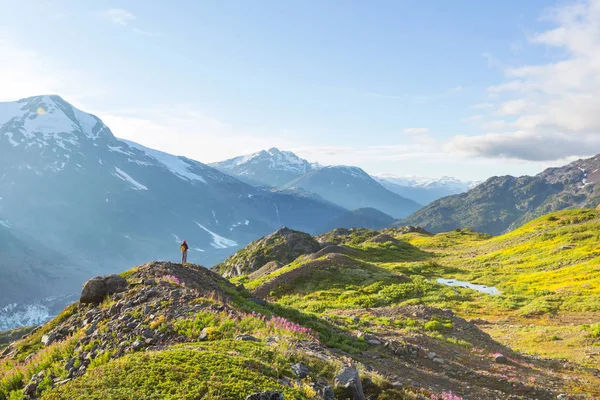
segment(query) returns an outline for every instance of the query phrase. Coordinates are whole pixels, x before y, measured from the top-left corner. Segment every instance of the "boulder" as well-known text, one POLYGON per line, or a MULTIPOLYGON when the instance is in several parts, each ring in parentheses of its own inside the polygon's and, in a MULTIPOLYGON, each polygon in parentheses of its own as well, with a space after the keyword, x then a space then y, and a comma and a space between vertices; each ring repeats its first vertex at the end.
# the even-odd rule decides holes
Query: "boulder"
POLYGON ((498 354, 494 356, 494 358, 495 362, 501 364, 507 364, 508 362, 508 361, 507 357, 501 354, 498 354))
POLYGON ((246 397, 246 400, 284 400, 284 396, 283 393, 275 391, 268 390, 266 391, 252 394, 246 397))
POLYGON ((128 283, 127 280, 115 274, 101 277, 95 277, 84 283, 80 299, 80 303, 87 303, 98 304, 102 302, 106 296, 126 291, 128 287, 128 283))
POLYGON ((336 375, 334 383, 336 387, 341 387, 345 388, 350 399, 355 400, 365 400, 365 397, 359 373, 355 368, 349 367, 345 367, 336 375))
POLYGON ((41 341, 45 346, 47 346, 60 339, 59 335, 57 333, 53 332, 49 333, 42 336, 41 341))
POLYGON ((309 372, 309 371, 308 367, 300 363, 296 363, 298 364, 293 364, 291 367, 292 371, 298 378, 303 379, 307 377, 309 372))

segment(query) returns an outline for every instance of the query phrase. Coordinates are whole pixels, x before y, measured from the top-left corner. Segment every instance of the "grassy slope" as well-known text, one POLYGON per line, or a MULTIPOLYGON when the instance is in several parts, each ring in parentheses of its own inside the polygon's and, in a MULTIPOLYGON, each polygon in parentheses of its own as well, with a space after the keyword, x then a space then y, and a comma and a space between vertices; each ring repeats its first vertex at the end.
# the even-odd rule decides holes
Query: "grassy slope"
MULTIPOLYGON (((373 243, 363 241, 369 234, 363 230, 346 239, 344 243, 360 252, 350 256, 368 265, 349 268, 332 268, 296 282, 295 287, 272 293, 277 303, 317 314, 334 315, 338 310, 397 305, 423 304, 452 309, 465 318, 482 318, 499 323, 485 327, 495 338, 519 349, 549 356, 570 358, 591 365, 595 363, 595 359, 586 358, 586 353, 593 353, 598 341, 590 336, 588 325, 600 316, 600 212, 593 210, 568 210, 542 217, 506 235, 494 237, 465 230, 432 235, 409 234, 396 237, 411 244, 373 243), (474 283, 495 286, 503 292, 499 295, 492 296, 463 288, 452 288, 435 283, 433 277, 454 278, 474 283), (402 273, 412 280, 400 284, 393 274, 402 273), (560 321, 552 322, 558 316, 563 317, 560 321)), ((239 280, 251 289, 278 275, 302 265, 309 261, 298 260, 286 267, 256 281, 239 280)))
MULTIPOLYGON (((399 235, 400 243, 373 243, 362 240, 374 235, 361 231, 342 243, 358 251, 350 257, 357 262, 347 269, 334 266, 274 293, 275 304, 267 309, 242 298, 235 300, 242 311, 282 316, 318 333, 322 344, 352 353, 365 348, 365 343, 347 336, 357 328, 382 332, 428 335, 433 342, 467 349, 474 348, 468 337, 458 339, 452 335, 447 320, 436 318, 419 322, 410 317, 377 316, 368 310, 373 307, 394 307, 398 305, 423 304, 451 308, 464 317, 480 317, 501 322, 483 326, 494 337, 516 349, 553 357, 563 357, 597 367, 597 359, 584 357, 597 349, 600 327, 590 323, 600 315, 599 271, 600 213, 591 209, 559 212, 536 220, 509 234, 499 237, 491 237, 468 231, 457 231, 430 236, 417 234, 399 235), (451 288, 435 283, 432 278, 441 276, 496 286, 503 291, 499 296, 492 296, 461 288, 451 288)), ((260 316, 249 315, 229 321, 230 316, 208 313, 199 313, 179 321, 165 323, 165 329, 173 329, 187 336, 190 342, 150 354, 132 353, 118 360, 97 359, 87 374, 57 389, 51 390, 46 382, 44 398, 143 398, 154 390, 159 390, 163 398, 183 398, 187 395, 208 398, 225 398, 223 393, 232 393, 238 397, 251 391, 271 388, 286 391, 286 398, 311 398, 309 385, 286 388, 280 386, 278 379, 290 375, 289 367, 292 362, 303 361, 319 376, 330 376, 341 363, 312 359, 294 349, 293 343, 306 335, 292 328, 279 329, 266 324, 260 316), (274 334, 282 339, 275 345, 233 342, 231 338, 240 333, 249 333, 262 337, 274 334), (210 328, 210 342, 197 343, 195 339, 203 328, 210 328), (232 376, 236 379, 219 381, 220 376, 232 376)), ((52 345, 40 351, 40 336, 75 312, 76 308, 70 307, 54 321, 19 343, 17 360, 0 362, 0 398, 20 398, 23 386, 35 372, 51 369, 58 377, 65 376, 64 364, 74 351, 79 332, 72 339, 52 345), (37 356, 26 361, 27 356, 35 352, 37 356)), ((310 261, 301 259, 256 281, 239 278, 249 289, 310 261)))

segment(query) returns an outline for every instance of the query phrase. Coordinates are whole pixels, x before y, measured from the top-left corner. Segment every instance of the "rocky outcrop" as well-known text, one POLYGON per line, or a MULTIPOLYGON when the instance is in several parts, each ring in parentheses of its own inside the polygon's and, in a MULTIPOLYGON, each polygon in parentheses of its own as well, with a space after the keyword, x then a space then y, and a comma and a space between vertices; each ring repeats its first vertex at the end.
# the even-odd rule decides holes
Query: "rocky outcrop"
POLYGON ((301 255, 315 253, 322 247, 310 234, 285 228, 282 228, 272 234, 267 236, 252 243, 244 249, 239 251, 228 259, 214 267, 215 271, 227 278, 236 276, 245 275, 255 271, 272 261, 276 261, 282 264, 287 264, 293 261, 301 255))
POLYGON ((109 275, 101 277, 95 277, 84 283, 82 292, 80 298, 80 302, 85 304, 88 303, 97 304, 101 302, 109 295, 126 291, 128 287, 128 283, 127 280, 117 275, 109 275))

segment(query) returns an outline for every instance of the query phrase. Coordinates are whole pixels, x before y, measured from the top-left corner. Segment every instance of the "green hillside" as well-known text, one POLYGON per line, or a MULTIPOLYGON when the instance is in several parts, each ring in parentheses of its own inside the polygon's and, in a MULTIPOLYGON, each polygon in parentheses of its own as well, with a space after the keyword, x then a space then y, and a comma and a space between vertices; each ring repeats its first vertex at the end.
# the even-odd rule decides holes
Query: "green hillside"
POLYGON ((599 359, 600 339, 600 211, 575 209, 545 216, 498 238, 464 229, 432 235, 411 227, 388 228, 378 231, 363 229, 340 229, 312 238, 293 231, 278 232, 244 249, 223 264, 243 274, 227 280, 211 270, 192 265, 152 262, 123 273, 123 291, 105 296, 100 303, 75 303, 50 322, 0 352, 0 399, 266 399, 349 399, 360 390, 363 398, 408 400, 427 399, 555 399, 562 394, 590 400, 600 395, 599 359), (494 288, 493 294, 437 282, 441 277, 494 288), (345 387, 342 377, 349 372, 359 374, 361 385, 345 387))

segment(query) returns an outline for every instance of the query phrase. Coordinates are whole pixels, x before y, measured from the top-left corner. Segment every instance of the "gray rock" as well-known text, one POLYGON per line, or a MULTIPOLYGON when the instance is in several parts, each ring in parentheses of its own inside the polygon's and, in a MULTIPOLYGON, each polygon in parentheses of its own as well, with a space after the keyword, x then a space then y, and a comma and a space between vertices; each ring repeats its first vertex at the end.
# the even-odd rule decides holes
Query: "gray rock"
POLYGON ((81 304, 98 304, 102 302, 106 296, 126 291, 128 287, 128 283, 127 280, 117 275, 110 275, 99 277, 95 277, 84 283, 80 299, 81 304))
POLYGON ((301 363, 296 363, 298 364, 293 364, 291 367, 292 371, 298 378, 303 379, 307 377, 309 373, 309 368, 301 363))
POLYGON ((341 387, 346 388, 347 394, 352 400, 365 400, 365 396, 363 390, 362 385, 358 371, 354 368, 350 367, 345 367, 336 375, 334 383, 336 387, 341 387))
POLYGON ((437 355, 435 352, 432 352, 428 353, 428 358, 433 360, 434 359, 435 359, 437 355))
POLYGON ((379 340, 375 339, 371 339, 367 340, 367 342, 368 344, 378 346, 382 344, 379 340))
POLYGON ((264 392, 256 393, 252 394, 246 397, 246 400, 284 400, 284 396, 283 393, 269 390, 264 392))
POLYGON ((58 335, 55 333, 50 333, 42 336, 41 341, 41 343, 47 346, 59 339, 58 335))
POLYGON ((503 355, 499 354, 500 355, 496 355, 494 359, 496 363, 502 364, 506 364, 508 363, 508 359, 503 355))
POLYGON ((208 333, 207 328, 203 328, 199 335, 198 339, 202 341, 208 339, 208 333))
POLYGON ((312 386, 316 393, 317 394, 316 399, 323 400, 335 400, 335 394, 333 388, 328 384, 324 382, 319 382, 321 383, 316 383, 312 385, 312 386))
POLYGON ((32 397, 36 395, 37 391, 37 385, 33 383, 29 383, 31 384, 26 385, 24 389, 24 395, 27 396, 32 397))
POLYGON ((251 335, 247 334, 240 334, 235 337, 235 340, 250 341, 260 342, 261 340, 251 335))
POLYGON ((135 341, 131 346, 134 351, 137 351, 143 348, 145 344, 140 341, 135 341))
POLYGON ((444 359, 440 358, 434 358, 433 361, 434 362, 438 364, 444 364, 447 362, 444 359))

